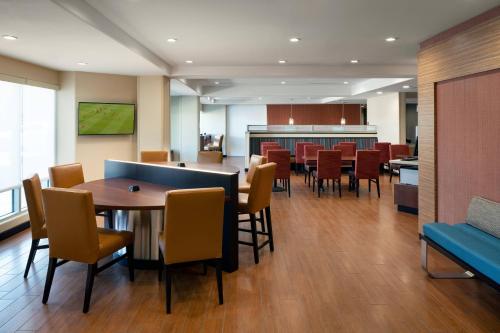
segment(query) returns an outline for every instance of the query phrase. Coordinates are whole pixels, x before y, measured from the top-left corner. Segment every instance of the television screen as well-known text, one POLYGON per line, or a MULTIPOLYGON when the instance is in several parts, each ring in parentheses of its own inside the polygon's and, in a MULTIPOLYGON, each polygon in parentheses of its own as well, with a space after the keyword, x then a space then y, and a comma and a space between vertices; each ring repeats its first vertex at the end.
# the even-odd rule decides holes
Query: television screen
POLYGON ((135 124, 135 104, 103 103, 80 102, 78 109, 78 135, 127 135, 134 134, 135 124))

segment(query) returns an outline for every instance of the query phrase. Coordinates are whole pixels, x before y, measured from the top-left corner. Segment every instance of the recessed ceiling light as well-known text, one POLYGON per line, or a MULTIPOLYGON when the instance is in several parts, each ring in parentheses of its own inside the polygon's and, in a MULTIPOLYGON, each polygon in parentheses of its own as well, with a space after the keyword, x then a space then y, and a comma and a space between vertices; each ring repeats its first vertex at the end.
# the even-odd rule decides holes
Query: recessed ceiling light
POLYGON ((285 64, 287 61, 283 59, 282 59, 278 61, 280 64, 285 64))
POLYGON ((220 82, 218 81, 213 82, 217 85, 219 85, 220 82))
POLYGON ((299 42, 301 39, 297 37, 291 37, 289 40, 290 42, 295 43, 299 42))
POLYGON ((405 85, 401 88, 405 89, 409 89, 411 87, 409 85, 405 85))
POLYGON ((346 85, 350 83, 348 81, 344 81, 344 82, 342 83, 346 85))
POLYGON ((286 84, 286 81, 281 81, 282 86, 283 85, 286 84))
POLYGON ((167 42, 171 43, 175 43, 177 40, 177 38, 169 38, 168 37, 167 42))
POLYGON ((194 63, 193 62, 192 60, 186 60, 185 63, 190 64, 194 63))
POLYGON ((381 91, 377 91, 378 96, 379 95, 383 94, 383 92, 381 91))
POLYGON ((388 37, 384 40, 387 42, 393 42, 399 39, 397 38, 399 37, 395 37, 391 36, 392 37, 388 37))
POLYGON ((77 65, 81 66, 85 66, 89 63, 83 62, 77 62, 77 65))
POLYGON ((359 63, 359 60, 357 59, 352 59, 351 58, 350 63, 355 64, 359 63))
POLYGON ((2 38, 8 40, 17 40, 18 38, 18 37, 11 35, 3 35, 2 38))

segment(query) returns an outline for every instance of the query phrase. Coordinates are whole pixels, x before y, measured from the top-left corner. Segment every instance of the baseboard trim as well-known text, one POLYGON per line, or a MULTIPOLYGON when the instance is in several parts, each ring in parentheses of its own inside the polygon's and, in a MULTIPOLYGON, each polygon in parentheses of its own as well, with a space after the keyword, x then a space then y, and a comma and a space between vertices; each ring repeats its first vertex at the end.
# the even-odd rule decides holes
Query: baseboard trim
POLYGON ((16 234, 29 228, 31 226, 30 225, 29 221, 27 221, 7 230, 0 232, 0 241, 2 241, 16 234))

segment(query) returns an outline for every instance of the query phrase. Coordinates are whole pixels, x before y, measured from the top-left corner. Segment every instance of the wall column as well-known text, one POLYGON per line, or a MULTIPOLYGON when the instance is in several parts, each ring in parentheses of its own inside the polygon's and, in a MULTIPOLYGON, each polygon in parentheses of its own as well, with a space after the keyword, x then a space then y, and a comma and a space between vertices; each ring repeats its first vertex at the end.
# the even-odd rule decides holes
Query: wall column
POLYGON ((140 160, 140 151, 145 150, 166 150, 170 152, 170 79, 163 76, 139 76, 137 79, 137 152, 138 160, 140 160))
POLYGON ((405 143, 406 138, 405 115, 406 110, 405 103, 405 97, 404 93, 399 93, 386 93, 380 96, 372 97, 367 99, 367 120, 370 125, 377 125, 378 141, 383 142, 389 142, 393 144, 405 143))

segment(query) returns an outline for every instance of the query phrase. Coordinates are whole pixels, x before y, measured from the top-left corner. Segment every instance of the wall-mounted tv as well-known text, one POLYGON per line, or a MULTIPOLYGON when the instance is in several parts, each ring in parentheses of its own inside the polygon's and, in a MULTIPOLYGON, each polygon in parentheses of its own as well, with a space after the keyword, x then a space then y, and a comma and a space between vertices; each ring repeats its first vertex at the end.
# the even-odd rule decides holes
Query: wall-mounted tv
POLYGON ((78 108, 78 135, 130 135, 134 134, 135 126, 135 104, 111 103, 80 102, 78 108))

